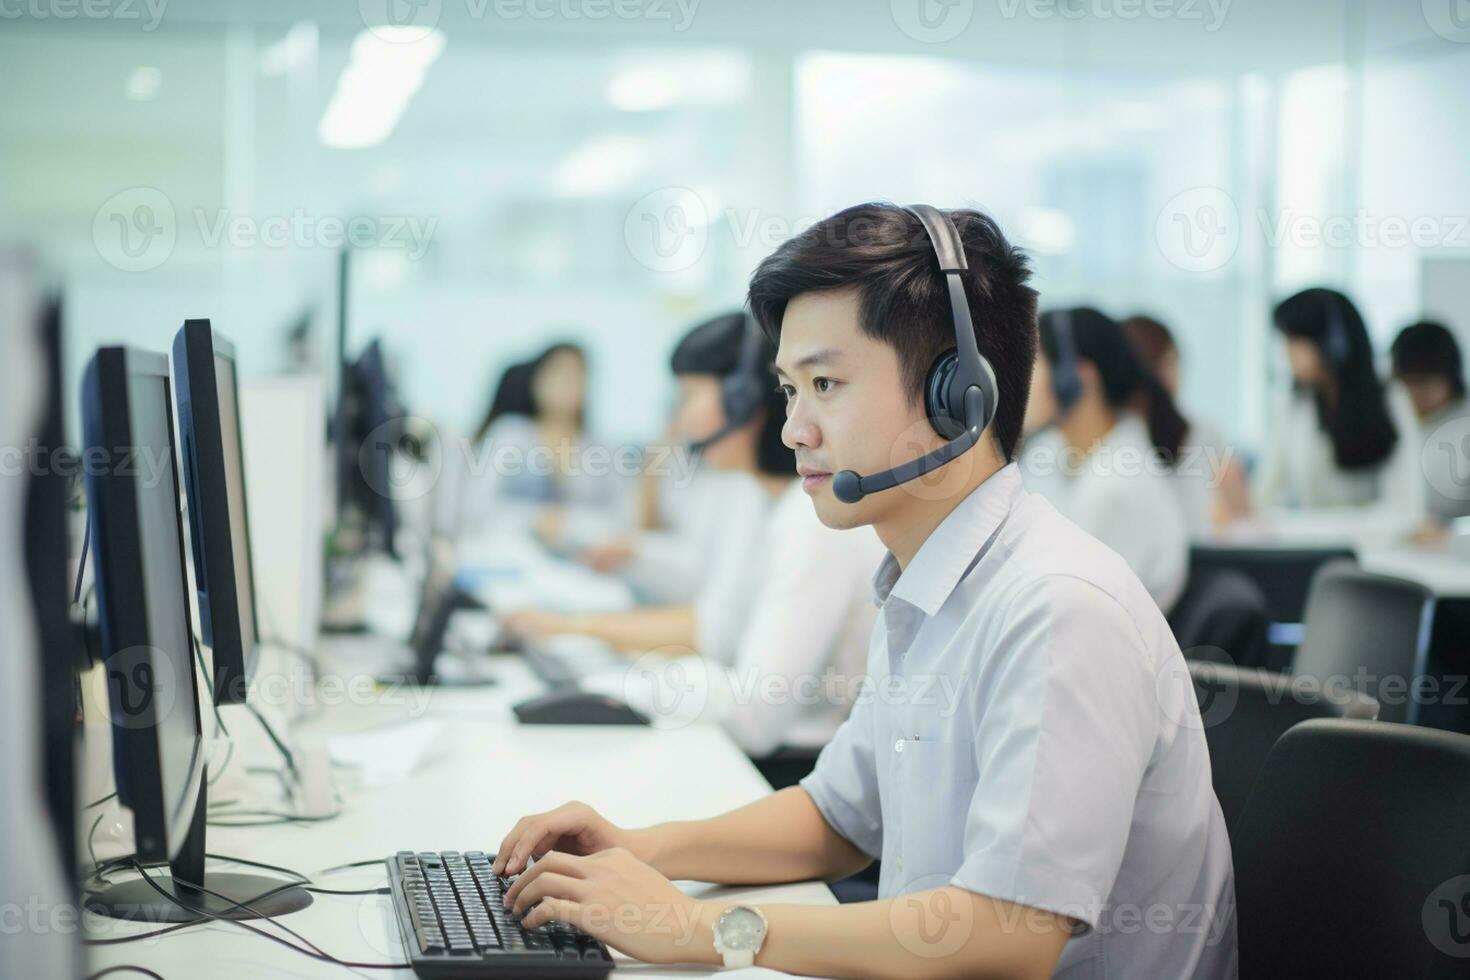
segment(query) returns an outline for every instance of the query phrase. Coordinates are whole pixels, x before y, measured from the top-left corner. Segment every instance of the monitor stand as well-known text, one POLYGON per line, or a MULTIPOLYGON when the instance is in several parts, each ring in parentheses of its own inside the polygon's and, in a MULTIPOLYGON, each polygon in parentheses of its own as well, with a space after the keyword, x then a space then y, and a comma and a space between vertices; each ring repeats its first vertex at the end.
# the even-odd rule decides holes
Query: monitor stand
POLYGON ((113 918, 152 923, 186 923, 214 916, 238 920, 281 916, 311 905, 313 896, 298 884, 282 878, 260 874, 206 871, 204 866, 207 808, 208 778, 207 767, 201 775, 197 806, 185 841, 178 854, 169 863, 169 873, 149 870, 151 882, 138 878, 115 882, 87 894, 84 901, 88 911, 113 918), (229 901, 201 891, 194 883, 202 882, 204 887, 229 901), (154 884, 178 901, 160 895, 154 884), (250 906, 249 912, 238 905, 250 906), (191 909, 210 914, 203 916, 191 909))

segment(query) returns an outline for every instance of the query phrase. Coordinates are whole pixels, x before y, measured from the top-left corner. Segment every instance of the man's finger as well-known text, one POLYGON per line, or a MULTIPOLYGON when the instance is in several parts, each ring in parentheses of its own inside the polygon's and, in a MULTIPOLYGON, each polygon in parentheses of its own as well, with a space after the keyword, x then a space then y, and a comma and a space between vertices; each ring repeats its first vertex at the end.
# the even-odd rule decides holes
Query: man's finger
POLYGON ((504 837, 498 850, 495 861, 492 866, 492 870, 498 875, 503 873, 510 856, 511 849, 518 840, 528 820, 535 819, 531 817, 522 817, 504 837))
POLYGON ((584 900, 587 885, 584 881, 563 874, 547 873, 537 877, 526 886, 517 890, 515 897, 511 899, 513 911, 517 914, 522 914, 539 902, 549 898, 558 899, 568 899, 579 902, 584 900))
POLYGON ((541 901, 522 921, 522 926, 528 929, 533 929, 553 920, 568 923, 581 928, 582 909, 580 903, 562 898, 548 898, 541 901))
POLYGON ((506 893, 506 904, 513 903, 521 891, 543 874, 554 873, 571 878, 581 878, 585 876, 580 859, 560 852, 550 851, 521 875, 506 893))

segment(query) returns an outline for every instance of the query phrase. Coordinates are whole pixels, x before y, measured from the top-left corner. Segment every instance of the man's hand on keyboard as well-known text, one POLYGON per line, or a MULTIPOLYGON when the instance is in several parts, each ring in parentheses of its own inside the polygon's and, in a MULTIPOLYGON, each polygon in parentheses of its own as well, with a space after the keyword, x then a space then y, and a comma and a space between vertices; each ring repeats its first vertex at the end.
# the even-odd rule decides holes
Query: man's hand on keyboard
POLYGON ((519 877, 506 894, 506 901, 517 915, 525 915, 523 926, 532 929, 552 920, 569 923, 629 956, 652 963, 718 963, 713 946, 712 907, 687 896, 662 875, 625 848, 617 847, 586 856, 550 851, 519 877))
POLYGON ((538 858, 552 850, 574 855, 589 855, 615 847, 632 848, 637 835, 611 823, 585 803, 570 802, 550 811, 521 818, 503 840, 497 853, 493 871, 499 875, 515 875, 525 870, 532 858, 538 858))

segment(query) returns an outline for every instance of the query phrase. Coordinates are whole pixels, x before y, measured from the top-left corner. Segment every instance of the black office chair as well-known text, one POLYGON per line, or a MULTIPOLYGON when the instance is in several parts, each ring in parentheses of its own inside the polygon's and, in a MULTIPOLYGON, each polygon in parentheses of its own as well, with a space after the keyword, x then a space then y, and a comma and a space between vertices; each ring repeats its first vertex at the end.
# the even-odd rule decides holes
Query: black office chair
POLYGON ((1293 657, 1293 675, 1341 679, 1380 702, 1380 720, 1417 724, 1421 698, 1414 696, 1426 672, 1434 603, 1433 592, 1417 583, 1367 572, 1350 563, 1336 562, 1322 567, 1314 578, 1304 620, 1305 636, 1293 657))
POLYGON ((1296 724, 1318 718, 1348 718, 1372 721, 1378 714, 1378 705, 1372 698, 1343 687, 1325 691, 1312 679, 1294 679, 1275 672, 1206 662, 1190 662, 1189 668, 1199 705, 1211 763, 1213 785, 1227 825, 1232 834, 1268 754, 1279 738, 1296 724))
POLYGON ((1261 665, 1269 623, 1267 601, 1259 586, 1241 571, 1226 568, 1205 569, 1193 575, 1169 618, 1176 639, 1186 659, 1230 663, 1246 666, 1261 665))
POLYGON ((1241 976, 1250 978, 1363 977, 1465 978, 1470 969, 1470 736, 1379 722, 1314 719, 1290 729, 1271 751, 1233 838, 1241 976))

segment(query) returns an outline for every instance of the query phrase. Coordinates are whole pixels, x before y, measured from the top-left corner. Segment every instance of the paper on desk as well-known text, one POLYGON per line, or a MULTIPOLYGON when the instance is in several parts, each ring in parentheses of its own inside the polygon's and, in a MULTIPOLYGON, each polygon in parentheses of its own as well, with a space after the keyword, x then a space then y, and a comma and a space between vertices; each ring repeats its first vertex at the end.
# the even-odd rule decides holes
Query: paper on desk
POLYGON ((364 785, 380 785, 399 781, 418 769, 430 754, 431 747, 438 741, 444 727, 442 722, 420 719, 357 732, 334 735, 328 739, 328 750, 333 763, 358 769, 364 785))

